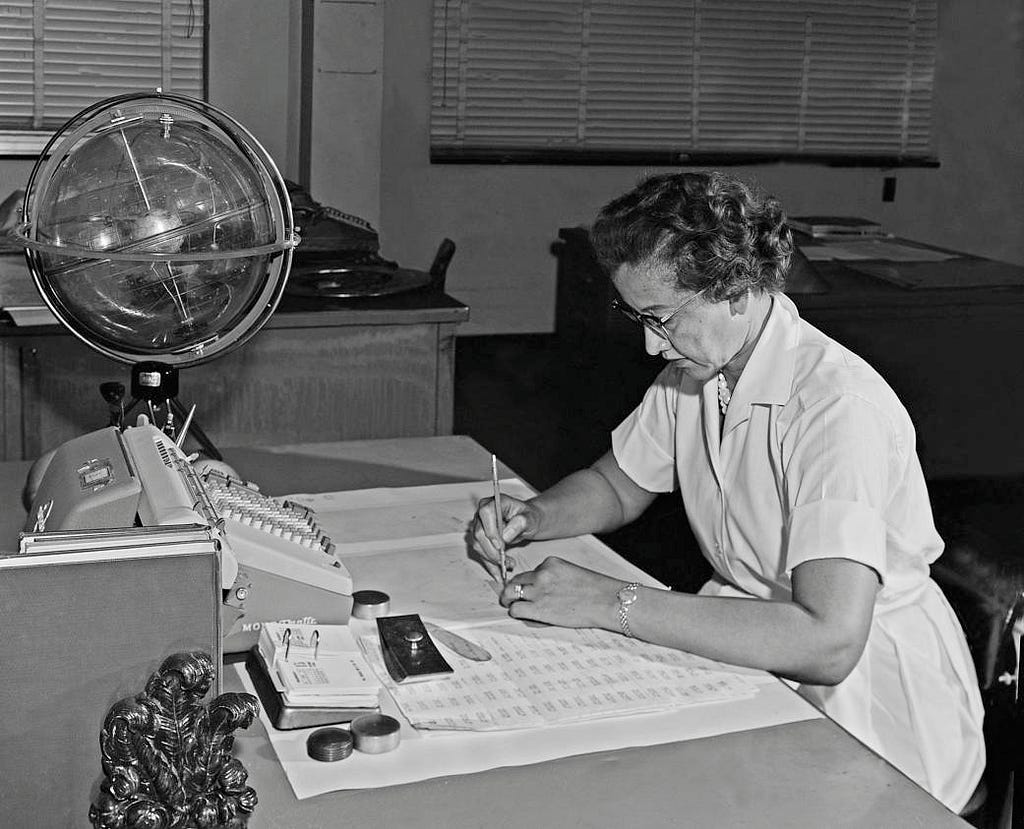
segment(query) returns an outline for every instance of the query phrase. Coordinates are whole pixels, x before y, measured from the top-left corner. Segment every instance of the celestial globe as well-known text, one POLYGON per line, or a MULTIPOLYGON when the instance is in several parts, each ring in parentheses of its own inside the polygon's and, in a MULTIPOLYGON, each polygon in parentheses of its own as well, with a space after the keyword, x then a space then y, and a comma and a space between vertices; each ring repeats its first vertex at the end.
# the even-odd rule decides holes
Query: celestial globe
POLYGON ((209 104, 186 96, 158 93, 123 95, 101 101, 77 114, 54 135, 36 162, 26 189, 22 224, 14 231, 25 247, 32 276, 43 299, 61 323, 93 349, 122 362, 156 361, 177 368, 209 360, 246 342, 268 320, 281 298, 298 240, 285 184, 271 157, 241 124, 209 104))

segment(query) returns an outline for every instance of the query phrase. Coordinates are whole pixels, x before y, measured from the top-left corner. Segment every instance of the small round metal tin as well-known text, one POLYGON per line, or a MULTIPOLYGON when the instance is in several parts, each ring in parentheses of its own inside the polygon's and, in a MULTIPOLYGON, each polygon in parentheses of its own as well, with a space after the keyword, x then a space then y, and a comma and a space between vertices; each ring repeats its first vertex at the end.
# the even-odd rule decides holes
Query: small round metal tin
POLYGON ((351 723, 350 728, 356 750, 370 754, 378 754, 385 753, 394 749, 400 744, 400 723, 393 717, 383 714, 365 714, 354 719, 351 723))
POLYGON ((353 593, 352 597, 353 601, 352 616, 362 619, 374 619, 388 614, 390 609, 390 598, 388 594, 377 590, 358 590, 353 593))
POLYGON ((332 762, 344 759, 351 755, 354 745, 353 735, 346 729, 327 727, 316 730, 307 737, 307 752, 310 757, 321 762, 332 762))

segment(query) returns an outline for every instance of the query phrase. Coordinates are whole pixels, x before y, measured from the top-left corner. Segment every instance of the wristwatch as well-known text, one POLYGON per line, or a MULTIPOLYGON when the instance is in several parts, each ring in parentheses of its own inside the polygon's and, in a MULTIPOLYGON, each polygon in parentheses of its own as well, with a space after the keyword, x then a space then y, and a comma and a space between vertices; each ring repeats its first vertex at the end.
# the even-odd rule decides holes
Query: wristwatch
POLYGON ((629 611, 631 607, 636 601, 638 597, 637 591, 640 585, 638 582, 629 582, 617 591, 618 609, 618 614, 621 631, 626 636, 632 638, 633 635, 629 625, 629 611))

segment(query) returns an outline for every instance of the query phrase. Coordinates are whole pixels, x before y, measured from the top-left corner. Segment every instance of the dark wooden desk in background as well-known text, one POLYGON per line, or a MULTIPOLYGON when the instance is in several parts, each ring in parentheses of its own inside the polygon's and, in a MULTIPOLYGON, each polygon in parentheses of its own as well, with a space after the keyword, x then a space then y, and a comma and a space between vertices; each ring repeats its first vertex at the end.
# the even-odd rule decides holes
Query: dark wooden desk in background
MULTIPOLYGON (((922 286, 908 289, 857 270, 864 263, 832 261, 812 263, 821 280, 797 279, 786 289, 805 319, 870 362, 893 387, 909 411, 917 428, 922 465, 928 479, 1024 475, 1024 431, 1017 425, 1024 410, 1024 387, 1021 383, 1024 342, 1024 268, 958 253, 954 259, 925 263, 883 263, 898 273, 925 272, 922 286), (1013 285, 976 287, 927 287, 929 272, 939 284, 966 268, 997 269, 1013 285)), ((609 312, 610 287, 595 261, 585 228, 577 227, 560 230, 558 297, 555 320, 560 342, 580 342, 643 351, 641 339, 630 323, 609 312)), ((653 376, 662 365, 655 360, 641 370, 653 376)))
MULTIPOLYGON (((445 435, 452 433, 455 328, 469 317, 469 307, 436 290, 339 303, 285 297, 267 325, 245 346, 215 360, 181 371, 181 403, 197 403, 196 420, 216 445, 262 445, 286 442, 445 435)), ((0 321, 0 460, 31 459, 68 439, 106 425, 109 411, 99 392, 99 383, 116 379, 129 387, 129 368, 91 350, 63 328, 56 325, 22 328, 0 321)), ((24 268, 23 258, 2 257, 3 274, 24 268)))

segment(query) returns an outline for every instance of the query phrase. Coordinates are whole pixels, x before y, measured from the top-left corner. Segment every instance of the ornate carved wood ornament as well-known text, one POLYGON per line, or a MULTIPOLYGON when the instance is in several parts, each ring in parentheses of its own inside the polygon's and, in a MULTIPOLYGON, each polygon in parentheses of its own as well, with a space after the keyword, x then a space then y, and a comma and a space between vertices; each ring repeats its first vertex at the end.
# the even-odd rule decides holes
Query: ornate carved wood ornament
POLYGON ((242 693, 224 693, 203 706, 202 700, 211 687, 215 674, 211 657, 202 651, 170 655, 148 681, 143 692, 114 704, 105 717, 100 737, 104 777, 97 800, 89 807, 89 819, 96 829, 241 829, 257 803, 257 793, 246 784, 248 774, 242 763, 231 755, 235 729, 249 727, 259 710, 255 696, 242 693))

